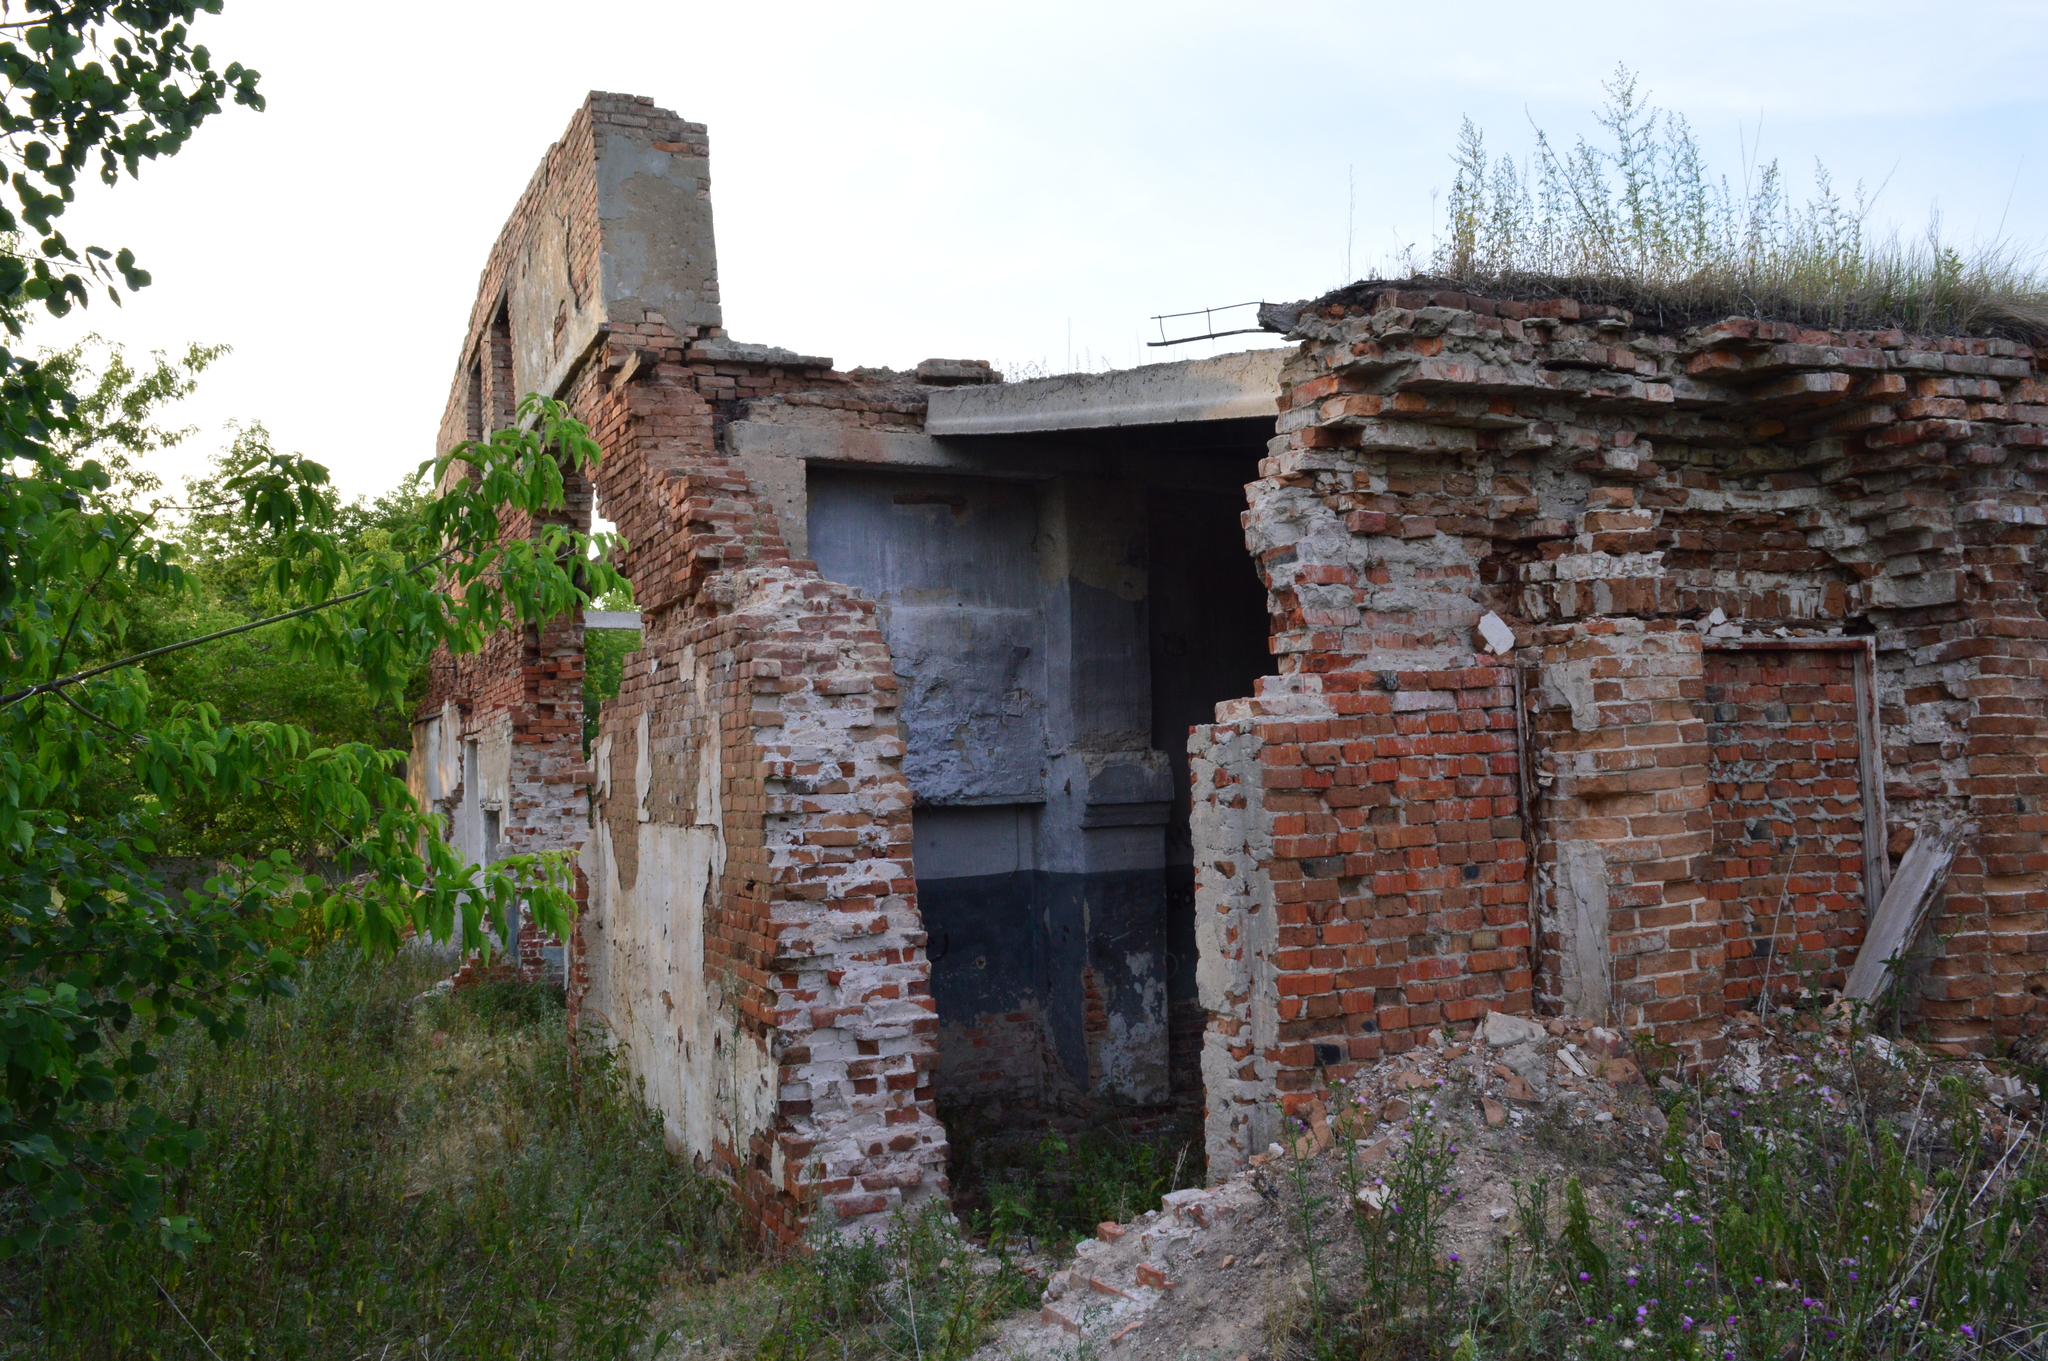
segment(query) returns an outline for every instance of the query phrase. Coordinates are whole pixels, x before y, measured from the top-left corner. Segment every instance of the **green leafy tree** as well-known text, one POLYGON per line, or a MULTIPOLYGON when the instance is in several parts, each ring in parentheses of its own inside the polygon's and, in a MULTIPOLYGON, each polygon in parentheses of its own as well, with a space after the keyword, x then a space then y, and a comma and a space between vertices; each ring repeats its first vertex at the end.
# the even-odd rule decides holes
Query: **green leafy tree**
MULTIPOLYGON (((395 698, 435 646, 474 651, 501 625, 538 622, 621 585, 585 535, 530 520, 562 504, 563 469, 595 460, 594 442, 558 405, 530 397, 513 427, 440 459, 416 517, 372 537, 335 506, 325 469, 301 457, 253 448, 214 488, 263 549, 248 599, 273 602, 272 613, 142 647, 133 629, 137 597, 175 600, 198 589, 172 524, 137 501, 144 484, 91 436, 121 404, 95 408, 79 367, 0 352, 0 926, 0 1252, 67 1240, 87 1221, 182 1248, 201 1230, 164 1203, 162 1171, 188 1162, 204 1136, 140 1099, 158 1037, 193 1024, 222 1044, 243 1033, 249 1006, 289 989, 305 934, 317 925, 387 951, 412 931, 487 949, 484 924, 527 905, 544 930, 567 928, 567 866, 544 856, 467 866, 404 793, 397 753, 274 719, 227 723, 211 701, 162 695, 148 668, 167 657, 261 631, 292 659, 353 672, 372 696, 395 698), (252 847, 175 881, 156 864, 157 838, 188 799, 268 798, 320 835, 351 879, 309 877, 284 848, 252 847)), ((0 152, 19 210, 0 209, 0 324, 19 337, 34 306, 58 313, 88 300, 87 277, 138 288, 148 281, 127 251, 73 250, 56 227, 78 173, 95 162, 108 183, 179 147, 226 99, 260 109, 255 72, 216 67, 187 24, 220 3, 32 3, 0 8, 0 152)))
MULTIPOLYGON (((587 757, 598 734, 603 704, 616 698, 623 680, 624 663, 627 656, 641 647, 642 633, 636 629, 588 630, 585 637, 585 671, 583 687, 584 723, 583 746, 587 757)), ((593 603, 599 608, 607 610, 630 610, 635 608, 629 588, 593 603)))
MULTIPOLYGON (((374 693, 353 667, 297 657, 281 625, 227 636, 205 647, 171 651, 144 664, 157 703, 208 703, 232 722, 269 721, 306 729, 318 746, 357 741, 380 749, 409 746, 411 710, 429 675, 425 664, 415 665, 402 692, 374 693)), ((171 527, 185 579, 178 588, 143 588, 128 596, 119 647, 126 652, 152 651, 181 639, 218 632, 288 610, 296 603, 271 589, 268 576, 280 548, 274 537, 249 522, 229 484, 276 453, 261 423, 241 427, 205 474, 187 480, 174 508, 155 497, 150 504, 174 516, 171 527)), ((193 794, 168 807, 154 842, 165 856, 209 858, 261 849, 285 849, 307 869, 334 865, 335 850, 321 829, 259 788, 253 796, 218 788, 193 794)), ((416 531, 428 499, 417 475, 384 496, 343 504, 329 486, 318 491, 345 552, 394 555, 407 535, 416 531)), ((145 391, 167 401, 173 394, 156 381, 167 362, 127 370, 118 351, 109 357, 99 385, 125 375, 124 399, 145 391)), ((138 410, 104 446, 112 463, 129 457, 129 441, 148 430, 155 412, 142 402, 125 402, 138 410)), ((106 798, 133 798, 122 769, 110 769, 98 783, 106 798)), ((150 483, 136 459, 135 487, 150 483)))

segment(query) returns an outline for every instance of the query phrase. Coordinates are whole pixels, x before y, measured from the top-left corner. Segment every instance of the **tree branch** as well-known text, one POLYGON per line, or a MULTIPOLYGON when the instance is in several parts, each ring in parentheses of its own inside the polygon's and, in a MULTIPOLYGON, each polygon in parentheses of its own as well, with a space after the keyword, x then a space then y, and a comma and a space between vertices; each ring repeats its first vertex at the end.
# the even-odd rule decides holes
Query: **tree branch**
MULTIPOLYGON (((7 707, 38 694, 54 693, 63 688, 103 674, 192 647, 316 613, 334 606, 372 594, 384 587, 385 583, 380 583, 318 603, 156 648, 60 678, 0 695, 0 707, 7 707)), ((456 555, 456 549, 449 549, 436 557, 409 569, 405 575, 415 575, 456 555)))
POLYGON ((67 704, 91 721, 107 728, 131 744, 139 743, 142 739, 139 734, 122 729, 110 720, 84 706, 66 692, 59 690, 52 692, 56 698, 67 704))

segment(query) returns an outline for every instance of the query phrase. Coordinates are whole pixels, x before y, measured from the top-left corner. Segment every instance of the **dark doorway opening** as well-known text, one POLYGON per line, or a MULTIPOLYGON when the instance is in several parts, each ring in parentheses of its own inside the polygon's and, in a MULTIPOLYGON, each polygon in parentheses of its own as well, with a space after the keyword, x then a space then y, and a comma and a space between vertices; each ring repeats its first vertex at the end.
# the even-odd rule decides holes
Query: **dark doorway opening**
MULTIPOLYGON (((1257 679, 1271 671, 1267 594, 1247 552, 1241 520, 1245 504, 1242 481, 1227 489, 1153 485, 1149 494, 1149 642, 1151 658, 1153 745, 1172 762, 1174 801, 1166 828, 1169 1063, 1175 1097, 1198 1097, 1202 1089, 1200 1054, 1206 1019, 1196 987, 1197 954, 1188 744, 1189 727, 1214 722, 1217 703, 1251 695, 1257 679)), ((1256 470, 1243 468, 1244 481, 1256 470)))

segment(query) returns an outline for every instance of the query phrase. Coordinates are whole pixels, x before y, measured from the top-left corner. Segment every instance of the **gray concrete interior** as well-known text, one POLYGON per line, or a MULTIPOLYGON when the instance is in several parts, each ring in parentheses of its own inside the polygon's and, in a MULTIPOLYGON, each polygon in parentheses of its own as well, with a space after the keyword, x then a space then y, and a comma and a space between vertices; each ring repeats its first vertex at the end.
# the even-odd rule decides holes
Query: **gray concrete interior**
POLYGON ((942 1095, 1144 1106, 1198 1094, 1201 1011, 1195 996, 1192 851, 1188 831, 1186 731, 1268 671, 1266 595, 1245 550, 1239 514, 1271 428, 1270 417, 1026 436, 865 435, 853 444, 800 426, 737 431, 736 444, 824 574, 873 594, 901 682, 919 889, 941 1025, 942 1095))

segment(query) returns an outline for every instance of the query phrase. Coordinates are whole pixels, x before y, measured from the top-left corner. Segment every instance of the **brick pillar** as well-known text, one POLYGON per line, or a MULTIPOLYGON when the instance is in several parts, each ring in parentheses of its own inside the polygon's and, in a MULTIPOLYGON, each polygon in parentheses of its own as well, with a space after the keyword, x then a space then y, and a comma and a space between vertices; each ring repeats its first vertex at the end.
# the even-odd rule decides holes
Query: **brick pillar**
POLYGON ((1518 761, 1510 674, 1494 658, 1451 669, 1344 672, 1266 679, 1257 698, 1219 705, 1219 723, 1197 728, 1192 742, 1201 998, 1211 1017, 1204 1054, 1211 1174, 1225 1175, 1275 1136, 1278 1110, 1308 1104, 1324 1078, 1345 1079, 1363 1063, 1414 1047, 1439 1027, 1469 1025, 1490 1009, 1527 1014, 1532 1005, 1526 852, 1517 813, 1518 761))
POLYGON ((2016 1039, 2038 1031, 2048 1000, 2048 773, 2048 627, 2038 606, 2038 584, 2009 544, 2032 541, 2039 531, 2016 527, 1983 536, 1965 550, 1980 570, 1965 574, 1959 610, 1968 616, 1967 635, 1939 645, 1953 676, 1946 687, 1964 701, 1951 721, 1961 730, 1961 760, 1952 764, 1950 806, 1942 812, 1965 817, 1976 828, 1955 859, 1928 936, 1942 938, 1942 950, 1917 983, 1919 1011, 1939 1038, 2000 1054, 2016 1039))

